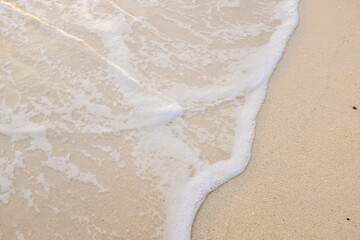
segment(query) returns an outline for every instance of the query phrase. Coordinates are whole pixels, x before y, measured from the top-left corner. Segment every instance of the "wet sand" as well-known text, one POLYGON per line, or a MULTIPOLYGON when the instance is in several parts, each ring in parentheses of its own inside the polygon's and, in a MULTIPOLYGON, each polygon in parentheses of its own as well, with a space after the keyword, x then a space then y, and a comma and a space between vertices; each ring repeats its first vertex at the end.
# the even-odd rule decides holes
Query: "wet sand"
POLYGON ((208 196, 199 211, 193 226, 192 239, 360 239, 360 173, 360 27, 360 2, 356 0, 336 1, 321 0, 317 1, 302 0, 299 7, 300 23, 290 40, 286 51, 271 79, 266 100, 258 117, 251 161, 244 173, 225 184, 208 196))
POLYGON ((128 0, 74 1, 67 2, 59 1, 48 2, 12 0, 0 2, 0 239, 174 239, 189 239, 193 217, 205 194, 214 186, 244 169, 247 162, 253 131, 253 121, 265 92, 265 77, 273 69, 294 26, 295 0, 278 0, 269 2, 244 0, 240 1, 134 1, 131 5, 128 0))

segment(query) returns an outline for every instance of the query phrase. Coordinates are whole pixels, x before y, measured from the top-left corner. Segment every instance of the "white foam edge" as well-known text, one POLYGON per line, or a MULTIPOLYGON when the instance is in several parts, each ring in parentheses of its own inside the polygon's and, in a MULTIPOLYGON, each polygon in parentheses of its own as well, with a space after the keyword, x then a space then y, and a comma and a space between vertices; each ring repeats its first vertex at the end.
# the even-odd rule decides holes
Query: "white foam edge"
POLYGON ((277 28, 277 30, 270 39, 268 49, 272 49, 271 54, 268 52, 266 56, 269 60, 261 77, 262 81, 250 92, 246 96, 246 103, 239 113, 237 124, 236 139, 233 146, 233 150, 231 159, 214 164, 191 180, 183 191, 181 196, 174 196, 168 210, 167 226, 165 230, 165 239, 176 240, 180 240, 191 239, 191 235, 192 225, 198 210, 208 194, 224 183, 237 176, 244 171, 250 159, 252 145, 254 137, 256 119, 266 95, 267 85, 270 78, 285 50, 287 42, 294 31, 298 23, 298 0, 294 0, 291 4, 291 8, 285 16, 281 19, 282 23, 277 28), (241 129, 248 129, 248 131, 241 131, 241 129))

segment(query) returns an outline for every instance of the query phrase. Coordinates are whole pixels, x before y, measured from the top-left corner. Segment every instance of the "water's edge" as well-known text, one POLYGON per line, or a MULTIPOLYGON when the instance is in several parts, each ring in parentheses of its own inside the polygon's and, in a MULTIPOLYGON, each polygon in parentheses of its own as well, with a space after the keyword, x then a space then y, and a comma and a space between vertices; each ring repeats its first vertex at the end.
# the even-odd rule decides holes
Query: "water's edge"
MULTIPOLYGON (((197 192, 198 194, 194 196, 194 201, 184 201, 181 208, 185 211, 178 211, 181 212, 190 212, 179 219, 169 226, 173 227, 170 234, 168 239, 176 239, 180 240, 191 239, 191 232, 194 220, 199 209, 205 200, 207 195, 218 188, 223 184, 241 174, 245 169, 251 157, 251 149, 255 135, 256 119, 258 114, 265 99, 267 90, 268 83, 273 73, 285 51, 287 43, 297 26, 299 21, 298 12, 298 5, 300 0, 296 0, 291 13, 288 17, 281 25, 281 31, 277 32, 278 36, 282 36, 277 44, 274 43, 279 50, 277 55, 273 56, 272 63, 272 70, 266 73, 259 88, 249 93, 254 100, 256 107, 252 106, 248 108, 253 110, 250 115, 239 117, 239 119, 243 119, 243 121, 238 123, 238 126, 245 126, 250 129, 251 134, 239 137, 241 139, 241 143, 235 143, 234 148, 238 147, 241 149, 230 160, 221 162, 216 165, 217 169, 216 178, 214 182, 214 186, 210 188, 204 188, 201 182, 190 187, 189 194, 197 192), (221 176, 222 171, 230 172, 232 173, 225 178, 221 176), (251 142, 248 146, 244 148, 243 142, 251 142), (191 225, 181 223, 191 222, 191 225), (242 161, 238 159, 246 159, 242 161)), ((211 169, 210 171, 215 171, 211 169)))

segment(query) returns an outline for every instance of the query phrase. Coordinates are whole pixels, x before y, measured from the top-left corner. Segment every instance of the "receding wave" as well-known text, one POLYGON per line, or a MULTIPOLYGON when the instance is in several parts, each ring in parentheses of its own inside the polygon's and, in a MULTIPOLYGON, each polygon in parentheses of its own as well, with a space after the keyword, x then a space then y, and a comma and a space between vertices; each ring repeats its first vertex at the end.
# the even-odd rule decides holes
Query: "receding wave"
POLYGON ((267 82, 284 50, 286 42, 297 23, 297 0, 270 1, 258 0, 79 0, 69 1, 5 0, 0 3, 0 236, 10 239, 189 239, 193 219, 206 194, 243 171, 249 161, 256 117, 266 92, 267 82))

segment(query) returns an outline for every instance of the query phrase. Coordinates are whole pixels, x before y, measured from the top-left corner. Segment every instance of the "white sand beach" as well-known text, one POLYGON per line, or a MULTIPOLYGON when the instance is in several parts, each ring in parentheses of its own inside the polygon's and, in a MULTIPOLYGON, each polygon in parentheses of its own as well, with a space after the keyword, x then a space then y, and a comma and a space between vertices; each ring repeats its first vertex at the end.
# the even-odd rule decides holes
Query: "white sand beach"
POLYGON ((360 2, 355 0, 339 1, 318 1, 302 0, 299 5, 299 24, 291 38, 282 59, 270 80, 267 96, 257 119, 256 132, 250 163, 244 173, 225 184, 208 196, 197 215, 193 228, 192 239, 350 239, 355 240, 360 238, 360 174, 360 67, 360 2))

